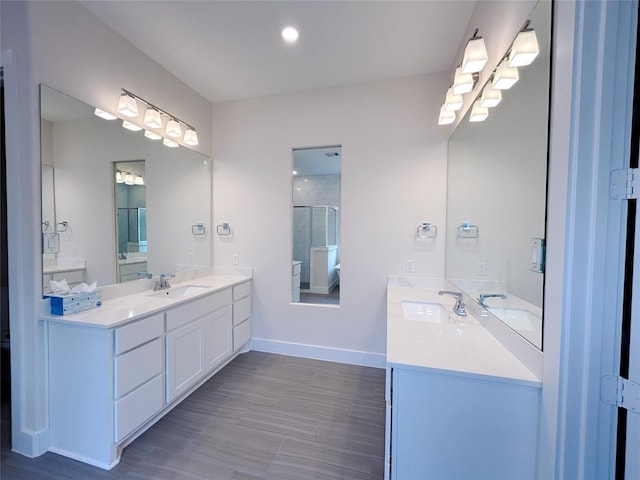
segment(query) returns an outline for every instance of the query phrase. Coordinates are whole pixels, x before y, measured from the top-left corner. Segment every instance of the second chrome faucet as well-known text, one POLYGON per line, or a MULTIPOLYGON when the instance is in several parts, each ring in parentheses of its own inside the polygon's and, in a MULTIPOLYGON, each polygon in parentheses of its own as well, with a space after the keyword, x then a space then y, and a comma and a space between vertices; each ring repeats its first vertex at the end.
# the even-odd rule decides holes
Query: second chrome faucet
POLYGON ((453 291, 441 290, 437 293, 440 295, 450 295, 456 298, 456 302, 453 308, 455 314, 461 317, 467 317, 466 306, 462 300, 462 293, 453 291))

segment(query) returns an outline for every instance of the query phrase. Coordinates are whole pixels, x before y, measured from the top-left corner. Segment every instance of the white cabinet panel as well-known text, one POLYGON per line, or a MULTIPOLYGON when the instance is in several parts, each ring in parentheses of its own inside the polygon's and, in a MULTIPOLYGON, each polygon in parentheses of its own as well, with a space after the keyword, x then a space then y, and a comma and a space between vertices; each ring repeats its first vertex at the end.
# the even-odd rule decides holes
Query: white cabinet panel
POLYGON ((233 303, 233 324, 234 326, 238 325, 250 317, 251 313, 251 297, 245 297, 240 300, 233 303))
POLYGON ((166 357, 167 383, 166 390, 167 402, 171 402, 195 383, 204 373, 204 362, 203 353, 204 333, 203 322, 198 320, 179 328, 166 336, 166 357))
POLYGON ((251 339, 251 320, 249 319, 233 328, 233 351, 236 352, 251 339))
POLYGON ((122 440, 155 414, 161 410, 163 406, 162 389, 163 383, 161 374, 160 375, 115 403, 114 409, 115 417, 115 441, 116 443, 122 440))
POLYGON ((211 313, 203 318, 205 333, 205 359, 207 372, 216 367, 232 353, 232 331, 231 306, 226 307, 211 313))
POLYGON ((115 398, 119 398, 143 383, 162 372, 163 349, 162 348, 162 338, 158 338, 151 342, 126 353, 114 359, 115 379, 115 398))
POLYGON ((115 330, 115 354, 120 354, 135 347, 160 336, 164 333, 164 314, 160 313, 119 328, 115 330))

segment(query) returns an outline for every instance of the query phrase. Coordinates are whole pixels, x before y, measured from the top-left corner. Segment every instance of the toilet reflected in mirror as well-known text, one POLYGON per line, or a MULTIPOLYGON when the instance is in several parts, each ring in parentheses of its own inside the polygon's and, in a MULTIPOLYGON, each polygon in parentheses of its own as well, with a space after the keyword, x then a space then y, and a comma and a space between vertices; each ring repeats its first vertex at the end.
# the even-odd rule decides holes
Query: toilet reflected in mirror
POLYGON ((291 277, 292 303, 340 305, 340 210, 341 146, 326 147, 298 149, 293 150, 292 212, 293 238, 291 277))

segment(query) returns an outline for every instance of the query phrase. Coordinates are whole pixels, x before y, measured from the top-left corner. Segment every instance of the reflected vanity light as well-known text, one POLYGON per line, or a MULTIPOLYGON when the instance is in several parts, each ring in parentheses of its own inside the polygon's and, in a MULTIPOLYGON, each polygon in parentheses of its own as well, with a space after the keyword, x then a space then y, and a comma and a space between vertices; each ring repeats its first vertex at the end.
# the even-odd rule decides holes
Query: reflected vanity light
POLYGON ((461 66, 462 72, 467 73, 473 73, 480 72, 484 67, 488 60, 488 56, 484 40, 482 36, 477 36, 478 29, 476 29, 472 37, 466 45, 461 66))
POLYGON ((106 120, 114 120, 119 118, 109 113, 98 108, 95 108, 94 113, 97 116, 106 120))
POLYGON ((438 123, 440 125, 445 125, 450 124, 454 122, 456 118, 455 112, 446 110, 446 106, 447 105, 443 104, 440 110, 439 118, 438 123))
POLYGON ((137 185, 144 185, 144 181, 142 176, 138 175, 136 175, 134 180, 134 184, 137 185))
POLYGON ((135 99, 127 93, 123 93, 120 97, 117 110, 118 112, 127 117, 133 118, 139 116, 137 104, 135 99))
POLYGON ((295 170, 293 170, 292 173, 293 175, 297 175, 299 173, 295 170))
POLYGON ((489 85, 487 85, 484 90, 481 96, 480 101, 480 106, 487 108, 492 108, 496 106, 500 103, 502 99, 502 95, 501 90, 494 89, 489 85))
POLYGON ((494 75, 491 85, 493 89, 502 90, 507 90, 511 88, 519 79, 519 75, 517 67, 510 67, 505 59, 498 67, 494 75))
POLYGON ((463 104, 463 100, 462 95, 455 94, 452 86, 447 92, 445 102, 445 109, 448 111, 456 111, 460 110, 463 104))
POLYGON ((473 105, 469 119, 470 122, 481 122, 485 120, 488 116, 489 112, 487 107, 482 107, 479 100, 476 100, 473 105))
POLYGON ((124 183, 127 185, 134 185, 134 178, 132 174, 130 173, 126 173, 124 179, 124 183))
POLYGON ((298 40, 299 36, 299 33, 297 29, 291 26, 287 26, 282 30, 281 34, 283 39, 288 43, 294 43, 298 40))
POLYGON ((152 140, 158 140, 162 139, 162 136, 150 130, 145 130, 144 136, 152 140))
POLYGON ((474 85, 474 81, 473 74, 469 73, 463 73, 461 67, 457 67, 455 73, 453 87, 453 94, 464 94, 472 91, 474 85))
POLYGON ((528 21, 524 29, 519 33, 514 41, 508 56, 508 63, 510 67, 517 67, 530 65, 539 53, 539 47, 536 35, 534 29, 527 29, 528 21))
POLYGON ((117 183, 124 183, 124 178, 121 171, 117 171, 115 177, 116 184, 117 183))
POLYGON ((127 129, 134 132, 142 130, 142 127, 141 127, 130 122, 126 120, 123 120, 123 125, 122 123, 123 128, 127 129))
POLYGON ((179 145, 178 143, 168 138, 164 138, 163 141, 163 145, 172 148, 178 147, 179 145))

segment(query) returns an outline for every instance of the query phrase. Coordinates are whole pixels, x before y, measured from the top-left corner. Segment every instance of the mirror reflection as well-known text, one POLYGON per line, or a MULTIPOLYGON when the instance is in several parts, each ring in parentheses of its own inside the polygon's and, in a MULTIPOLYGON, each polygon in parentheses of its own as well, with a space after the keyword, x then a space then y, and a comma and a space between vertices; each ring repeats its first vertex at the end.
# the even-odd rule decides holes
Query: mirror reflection
POLYGON ((483 122, 469 122, 469 114, 462 120, 449 141, 448 176, 446 273, 448 280, 475 300, 484 315, 496 316, 537 347, 542 350, 543 287, 546 196, 548 113, 550 82, 551 2, 540 2, 533 11, 529 28, 535 29, 541 52, 531 65, 519 67, 519 81, 510 89, 502 92, 502 100, 495 108, 490 108, 488 117, 483 122))
MULTIPOLYGON (((209 158, 185 147, 169 148, 136 132, 123 129, 121 120, 108 121, 94 115, 93 107, 48 87, 41 85, 41 144, 43 165, 50 167, 54 178, 52 199, 54 224, 43 238, 43 289, 46 294, 50 279, 66 279, 70 285, 81 282, 96 282, 102 286, 136 279, 138 271, 146 271, 155 275, 210 266, 211 258, 210 230, 211 220, 211 170, 209 158), (132 203, 123 203, 124 193, 116 179, 117 171, 133 174, 134 188, 144 192, 144 202, 133 194, 127 196, 132 203), (192 225, 204 223, 206 235, 194 235, 192 225), (132 263, 132 257, 141 264, 126 268, 126 262, 132 263), (134 184, 138 175, 144 186, 134 184), (146 257, 146 269, 141 260, 146 257)), ((43 174, 43 229, 49 215, 44 204, 45 193, 51 187, 43 174)))
POLYGON ((292 302, 337 305, 340 300, 340 206, 341 146, 293 150, 293 210, 292 293, 292 302))

